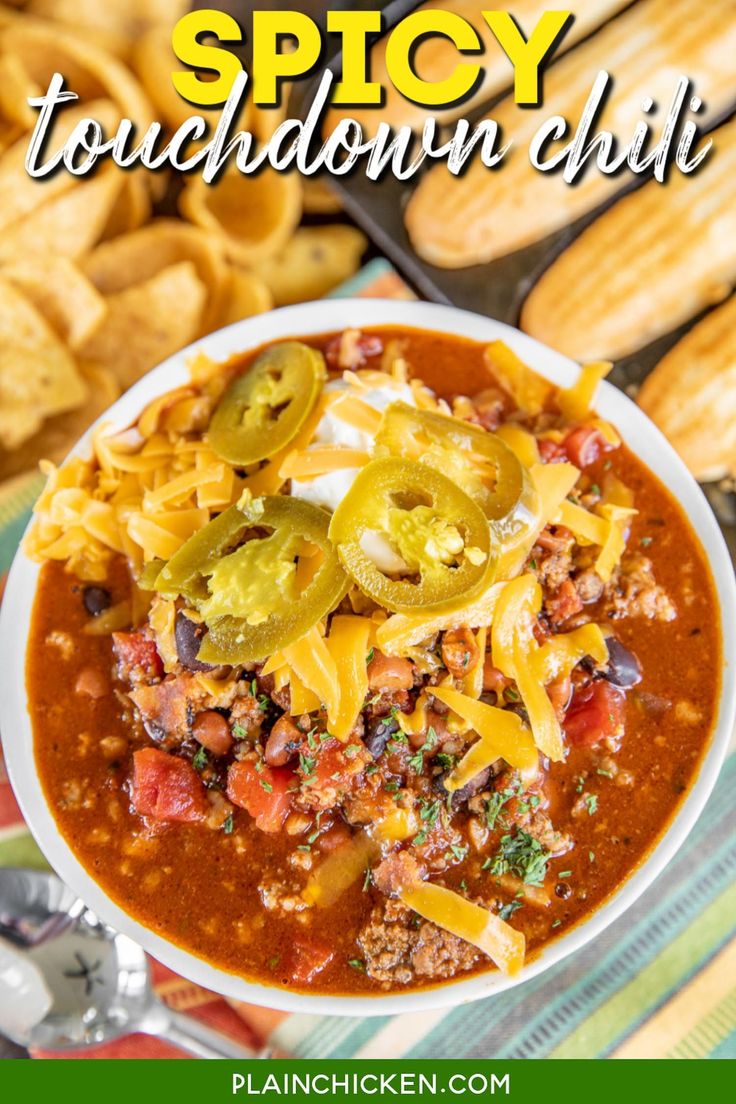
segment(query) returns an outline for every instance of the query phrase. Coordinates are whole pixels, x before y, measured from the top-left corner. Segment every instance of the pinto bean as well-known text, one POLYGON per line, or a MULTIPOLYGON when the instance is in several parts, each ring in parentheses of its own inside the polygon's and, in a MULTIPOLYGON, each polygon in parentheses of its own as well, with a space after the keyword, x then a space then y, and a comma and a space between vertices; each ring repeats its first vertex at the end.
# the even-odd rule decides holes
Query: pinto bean
POLYGON ((110 683, 103 673, 97 669, 92 667, 85 667, 80 672, 77 677, 75 684, 75 692, 89 697, 94 700, 100 699, 110 692, 110 683))
POLYGON ((321 851, 327 853, 331 853, 349 841, 351 837, 351 832, 347 825, 340 823, 336 823, 318 838, 318 846, 321 851))
POLYGON ((222 715, 214 710, 208 710, 198 714, 192 726, 192 734, 199 743, 217 756, 224 756, 231 750, 233 739, 228 722, 222 715))
POLYGON ((568 675, 547 685, 546 690, 555 711, 558 720, 562 720, 569 705, 572 695, 572 680, 568 675))
POLYGON ((459 628, 446 631, 443 636, 441 651, 444 664, 453 676, 457 678, 462 678, 475 667, 479 660, 479 649, 475 638, 471 630, 467 625, 459 628))
POLYGON ((376 650, 368 666, 369 689, 374 690, 409 690, 414 686, 413 665, 407 658, 387 656, 376 650))
POLYGON ((510 684, 511 680, 505 677, 500 670, 493 665, 491 656, 488 654, 485 659, 484 667, 483 690, 487 692, 494 692, 500 696, 506 688, 510 684))
POLYGON ((304 740, 304 734, 294 723, 288 715, 284 713, 275 723, 269 735, 265 746, 264 757, 269 766, 284 766, 295 757, 300 746, 304 740))

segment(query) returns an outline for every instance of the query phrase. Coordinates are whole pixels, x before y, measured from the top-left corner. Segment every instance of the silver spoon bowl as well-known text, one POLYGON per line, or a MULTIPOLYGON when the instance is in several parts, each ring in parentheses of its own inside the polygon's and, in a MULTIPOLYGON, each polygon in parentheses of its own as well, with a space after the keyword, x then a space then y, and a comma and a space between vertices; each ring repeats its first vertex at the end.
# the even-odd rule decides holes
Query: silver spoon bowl
MULTIPOLYGON (((154 995, 146 954, 135 942, 101 922, 54 874, 7 868, 0 870, 0 935, 31 961, 42 976, 53 1000, 47 1015, 33 1027, 21 1033, 6 1032, 17 1045, 60 1051, 72 1050, 105 1043, 136 1031, 163 1038, 198 1057, 242 1059, 271 1057, 268 1047, 256 1052, 192 1018, 171 1010, 154 995)), ((12 994, 0 994, 3 1000, 12 998, 12 994)))

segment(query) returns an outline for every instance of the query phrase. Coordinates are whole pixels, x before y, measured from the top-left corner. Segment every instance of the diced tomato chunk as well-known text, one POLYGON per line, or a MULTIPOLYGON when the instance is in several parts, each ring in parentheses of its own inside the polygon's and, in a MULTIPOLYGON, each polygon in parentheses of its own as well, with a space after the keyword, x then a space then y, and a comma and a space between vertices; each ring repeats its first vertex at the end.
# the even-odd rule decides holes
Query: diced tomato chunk
POLYGON ((128 681, 139 681, 142 677, 159 678, 164 675, 164 667, 153 639, 140 632, 112 632, 113 644, 118 662, 120 677, 128 681))
POLYGON ((300 770, 305 780, 314 790, 333 789, 340 793, 347 793, 357 780, 363 768, 362 760, 357 757, 358 745, 344 745, 334 738, 321 743, 317 752, 306 752, 301 761, 300 770), (309 770, 304 767, 305 760, 311 764, 309 770))
POLYGON ((569 709, 565 717, 564 726, 567 739, 572 745, 586 747, 594 746, 604 739, 616 735, 623 723, 625 700, 623 693, 604 680, 598 680, 576 690, 569 709))
POLYGON ((227 795, 233 803, 245 809, 255 820, 256 826, 264 832, 273 833, 280 831, 291 807, 294 784, 294 774, 290 769, 283 767, 271 767, 264 763, 259 764, 260 770, 253 761, 236 761, 228 769, 227 795))
POLYGON ((298 985, 307 985, 330 964, 334 957, 335 951, 325 944, 304 937, 296 936, 291 943, 287 954, 282 964, 285 972, 291 981, 298 985))
POLYGON ((560 585, 556 591, 545 600, 545 611, 553 625, 557 626, 578 613, 583 609, 583 604, 572 580, 568 577, 560 585))
POLYGON ((596 462, 604 452, 609 451, 612 447, 597 428, 589 426, 579 426, 570 431, 563 441, 563 448, 571 463, 583 470, 596 462))
POLYGON ((363 368, 368 360, 383 355, 383 341, 378 335, 362 334, 353 331, 348 336, 347 342, 343 341, 344 334, 335 335, 328 343, 325 350, 325 359, 329 368, 334 371, 347 368, 354 369, 363 368))
POLYGON ((133 757, 134 767, 132 797, 133 805, 139 814, 163 821, 194 822, 201 820, 206 816, 208 808, 205 787, 190 763, 156 748, 145 748, 135 752, 133 757))
POLYGON ((543 462, 548 463, 560 462, 566 460, 566 453, 562 444, 548 438, 540 438, 537 443, 540 456, 543 462))

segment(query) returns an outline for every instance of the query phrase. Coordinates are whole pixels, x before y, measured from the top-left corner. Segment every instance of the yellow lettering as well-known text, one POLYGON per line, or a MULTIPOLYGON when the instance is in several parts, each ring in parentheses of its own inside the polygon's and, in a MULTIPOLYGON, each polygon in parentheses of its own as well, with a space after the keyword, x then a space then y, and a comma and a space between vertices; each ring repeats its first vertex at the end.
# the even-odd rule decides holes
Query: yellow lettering
POLYGON ((172 48, 178 60, 194 69, 212 71, 217 74, 216 79, 204 79, 195 73, 179 71, 172 73, 172 81, 178 94, 190 103, 199 106, 214 106, 222 104, 226 101, 235 80, 242 68, 239 60, 231 51, 212 45, 203 44, 198 41, 199 36, 208 32, 221 42, 241 42, 243 37, 241 27, 233 17, 219 10, 202 9, 188 13, 177 22, 172 33, 172 48))
POLYGON ((253 101, 257 106, 268 107, 278 106, 279 100, 279 83, 284 79, 300 77, 310 72, 320 58, 322 44, 320 31, 312 19, 298 11, 257 11, 253 11, 253 101), (295 47, 289 52, 280 52, 279 43, 282 36, 296 39, 295 47))
POLYGON ((409 15, 397 25, 388 39, 386 49, 386 65, 392 83, 404 97, 422 106, 444 106, 460 101, 471 91, 477 80, 480 70, 479 65, 459 62, 451 75, 443 80, 435 82, 424 81, 415 73, 411 63, 412 48, 418 38, 437 35, 449 38, 461 53, 482 53, 482 44, 478 35, 470 23, 455 13, 441 10, 420 10, 409 15))
POLYGON ((382 23, 380 11, 362 11, 336 10, 327 12, 327 31, 342 35, 342 80, 336 84, 333 96, 333 103, 340 104, 380 105, 382 101, 382 91, 380 83, 368 81, 366 36, 373 32, 380 32, 382 23))
POLYGON ((508 11, 483 11, 482 15, 494 35, 514 66, 514 97, 517 103, 536 107, 540 101, 540 69, 570 17, 570 11, 548 11, 542 15, 529 38, 525 39, 508 11))

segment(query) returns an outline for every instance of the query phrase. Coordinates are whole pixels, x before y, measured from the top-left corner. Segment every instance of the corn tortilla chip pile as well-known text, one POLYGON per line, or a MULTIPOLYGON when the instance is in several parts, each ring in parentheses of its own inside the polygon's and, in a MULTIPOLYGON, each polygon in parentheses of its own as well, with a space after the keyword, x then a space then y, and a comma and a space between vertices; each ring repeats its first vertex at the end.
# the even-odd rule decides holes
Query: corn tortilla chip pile
MULTIPOLYGON (((0 6, 0 480, 17 474, 46 457, 58 461, 89 424, 124 390, 172 353, 209 332, 275 306, 317 298, 356 272, 367 243, 360 231, 343 224, 301 225, 304 214, 326 220, 341 210, 331 192, 320 182, 266 170, 250 178, 228 170, 210 187, 195 177, 175 182, 170 175, 104 166, 82 178, 59 172, 38 182, 25 173, 25 155, 37 114, 26 101, 44 92, 53 73, 59 70, 80 99, 58 112, 47 149, 58 149, 82 118, 96 118, 108 137, 127 116, 143 131, 155 119, 172 131, 196 111, 176 95, 169 75, 177 64, 170 45, 172 26, 190 6, 188 0, 28 0, 0 6)), ((238 124, 266 142, 283 118, 283 110, 260 110, 247 103, 238 124)), ((218 112, 203 112, 214 125, 218 112)))

